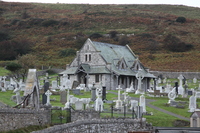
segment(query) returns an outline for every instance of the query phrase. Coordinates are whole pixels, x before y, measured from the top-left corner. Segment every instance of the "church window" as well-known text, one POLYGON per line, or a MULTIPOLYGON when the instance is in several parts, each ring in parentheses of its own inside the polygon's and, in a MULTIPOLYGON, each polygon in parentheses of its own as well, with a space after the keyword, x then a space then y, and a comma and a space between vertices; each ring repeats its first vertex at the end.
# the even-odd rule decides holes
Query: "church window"
POLYGON ((87 53, 85 56, 85 60, 87 63, 87 53))
POLYGON ((96 74, 95 77, 95 82, 99 82, 99 76, 100 78, 99 74, 96 74))
POLYGON ((91 61, 91 54, 89 54, 89 61, 91 61))

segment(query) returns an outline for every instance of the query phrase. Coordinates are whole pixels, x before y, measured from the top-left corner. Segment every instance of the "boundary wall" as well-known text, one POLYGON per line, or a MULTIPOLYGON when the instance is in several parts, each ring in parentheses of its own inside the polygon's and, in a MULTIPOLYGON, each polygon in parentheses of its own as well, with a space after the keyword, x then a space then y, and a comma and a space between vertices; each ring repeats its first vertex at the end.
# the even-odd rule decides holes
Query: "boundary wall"
POLYGON ((45 125, 50 123, 51 121, 51 115, 50 110, 37 110, 39 111, 32 109, 22 109, 6 108, 2 108, 4 109, 0 109, 0 131, 5 131, 14 130, 20 128, 22 128, 33 125, 45 125))
POLYGON ((151 124, 147 124, 145 118, 141 119, 143 120, 139 119, 92 119, 80 120, 76 121, 66 124, 58 125, 41 130, 32 132, 33 133, 124 133, 136 131, 145 132, 145 131, 150 133, 151 132, 153 131, 153 127, 151 124))

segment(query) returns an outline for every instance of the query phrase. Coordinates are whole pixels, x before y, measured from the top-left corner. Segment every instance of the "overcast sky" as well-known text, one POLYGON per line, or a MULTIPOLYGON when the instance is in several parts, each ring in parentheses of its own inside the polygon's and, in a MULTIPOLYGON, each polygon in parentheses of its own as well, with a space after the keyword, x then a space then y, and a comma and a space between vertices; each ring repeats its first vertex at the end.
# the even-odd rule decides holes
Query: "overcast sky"
POLYGON ((58 3, 56 2, 63 3, 77 3, 82 4, 83 2, 83 4, 87 3, 92 4, 167 4, 180 5, 184 5, 196 7, 200 7, 200 0, 1 0, 4 1, 21 2, 31 2, 48 3, 58 3))

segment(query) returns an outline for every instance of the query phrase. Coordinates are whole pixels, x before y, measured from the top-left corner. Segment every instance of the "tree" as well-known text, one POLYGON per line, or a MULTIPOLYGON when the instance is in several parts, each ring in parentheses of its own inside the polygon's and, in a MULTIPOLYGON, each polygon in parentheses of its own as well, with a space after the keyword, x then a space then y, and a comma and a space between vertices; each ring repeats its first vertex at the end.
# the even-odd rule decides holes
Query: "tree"
POLYGON ((18 57, 16 61, 17 62, 12 62, 7 65, 6 68, 8 70, 12 73, 11 74, 10 76, 14 78, 14 79, 18 81, 18 80, 21 76, 22 77, 24 82, 26 76, 27 76, 28 69, 33 68, 35 67, 36 63, 36 56, 35 56, 31 54, 26 54, 28 55, 18 56, 18 57))
POLYGON ((22 67, 19 71, 23 79, 24 82, 26 75, 27 77, 28 69, 35 68, 35 67, 37 63, 37 59, 35 55, 29 54, 25 54, 27 55, 19 56, 18 56, 17 60, 18 62, 22 67))
POLYGON ((184 17, 178 17, 176 20, 176 22, 183 23, 187 22, 186 21, 186 18, 184 17))

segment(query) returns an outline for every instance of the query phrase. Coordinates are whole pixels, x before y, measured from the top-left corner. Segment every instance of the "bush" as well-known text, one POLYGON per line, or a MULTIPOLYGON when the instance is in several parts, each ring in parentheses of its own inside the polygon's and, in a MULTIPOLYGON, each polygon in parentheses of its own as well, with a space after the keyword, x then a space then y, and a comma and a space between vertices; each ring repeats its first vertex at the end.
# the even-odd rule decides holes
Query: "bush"
POLYGON ((0 41, 2 41, 10 39, 9 34, 4 32, 1 32, 0 30, 0 41))
POLYGON ((170 34, 164 39, 164 44, 165 48, 173 52, 183 52, 191 50, 193 47, 194 46, 190 44, 186 44, 183 42, 178 38, 170 34))
POLYGON ((76 55, 76 51, 74 49, 68 48, 70 49, 66 49, 59 51, 59 56, 62 57, 72 56, 76 55))
POLYGON ((176 20, 176 22, 183 23, 187 22, 186 21, 186 18, 184 17, 178 17, 176 20))
POLYGON ((41 26, 47 27, 57 25, 59 22, 55 20, 49 19, 51 20, 46 20, 41 23, 43 25, 41 26))
POLYGON ((12 72, 15 72, 21 69, 23 67, 19 64, 14 62, 9 63, 6 67, 6 69, 12 72))
POLYGON ((117 37, 118 32, 116 31, 110 31, 109 33, 111 38, 113 38, 117 37))
POLYGON ((90 35, 89 38, 93 38, 94 39, 104 37, 100 34, 98 33, 94 33, 90 35))

